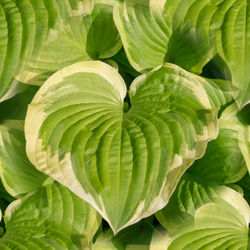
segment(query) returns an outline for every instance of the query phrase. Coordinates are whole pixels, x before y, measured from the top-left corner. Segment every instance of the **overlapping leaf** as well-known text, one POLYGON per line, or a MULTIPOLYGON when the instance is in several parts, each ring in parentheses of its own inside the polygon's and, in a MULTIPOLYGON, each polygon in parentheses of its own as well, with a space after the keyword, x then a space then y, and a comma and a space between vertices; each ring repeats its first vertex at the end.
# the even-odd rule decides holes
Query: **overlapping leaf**
POLYGON ((0 39, 1 43, 0 48, 0 99, 4 100, 5 97, 15 84, 15 78, 22 82, 40 85, 53 73, 63 67, 78 61, 110 57, 119 51, 121 44, 119 36, 113 21, 112 11, 113 7, 106 2, 101 1, 97 1, 93 10, 93 0, 53 1, 49 0, 4 0, 0 2, 0 27, 1 31, 0 39))
POLYGON ((210 61, 214 57, 225 62, 231 73, 232 81, 234 85, 238 90, 234 96, 242 107, 250 101, 250 83, 249 67, 250 61, 250 45, 249 0, 206 0, 202 1, 190 0, 192 1, 180 0, 160 1, 158 5, 151 1, 124 0, 120 2, 115 9, 114 15, 114 19, 120 34, 129 60, 132 66, 139 71, 147 70, 161 64, 165 61, 174 63, 190 71, 201 74, 203 66, 210 61))
POLYGON ((205 154, 202 158, 195 162, 193 166, 189 170, 192 174, 199 178, 203 181, 209 184, 224 184, 233 183, 239 181, 245 174, 247 170, 247 165, 249 169, 250 155, 250 148, 249 125, 241 123, 237 116, 238 109, 236 104, 232 104, 224 110, 219 120, 220 130, 217 139, 209 143, 205 154))
POLYGON ((23 194, 32 192, 41 186, 45 181, 48 177, 39 171, 31 164, 26 155, 25 149, 24 126, 24 121, 10 120, 3 122, 0 126, 0 176, 4 186, 8 193, 15 197, 23 194))
POLYGON ((2 123, 6 120, 24 120, 27 112, 28 105, 32 100, 35 94, 39 88, 38 86, 33 86, 19 83, 18 89, 19 90, 15 89, 15 95, 0 103, 0 123, 2 123))
POLYGON ((93 205, 109 223, 115 232, 141 219, 154 213, 166 204, 181 175, 193 162, 197 158, 203 156, 208 140, 216 138, 218 132, 216 115, 218 107, 229 100, 227 93, 228 82, 209 80, 190 74, 175 65, 167 64, 145 75, 138 77, 132 84, 129 91, 131 108, 125 112, 123 100, 126 94, 126 87, 122 79, 115 69, 108 65, 98 61, 78 63, 65 68, 48 79, 38 92, 29 107, 25 123, 25 133, 27 141, 27 153, 32 163, 39 169, 69 188, 78 195, 93 205))
POLYGON ((171 22, 163 17, 157 7, 153 12, 150 9, 149 0, 140 1, 134 0, 126 0, 124 1, 117 1, 114 11, 114 20, 121 37, 124 48, 127 54, 127 56, 132 66, 138 71, 142 71, 146 69, 150 69, 163 63, 167 50, 167 46, 171 32, 171 22))
POLYGON ((98 235, 96 240, 93 246, 93 250, 118 250, 122 249, 131 250, 149 250, 149 247, 154 227, 152 223, 154 219, 153 216, 141 221, 123 230, 114 236, 113 232, 110 229, 102 232, 98 235))
POLYGON ((157 214, 157 218, 168 231, 165 235, 155 234, 150 249, 156 249, 161 250, 170 249, 183 249, 187 248, 194 249, 198 249, 202 248, 207 249, 248 249, 248 227, 250 220, 250 209, 247 203, 239 193, 225 186, 211 186, 195 180, 189 176, 186 175, 179 184, 168 205, 157 214), (158 248, 156 248, 158 236, 163 244, 158 248))
POLYGON ((89 249, 93 235, 94 235, 100 223, 100 217, 94 209, 67 189, 58 183, 54 183, 45 187, 41 188, 34 193, 32 193, 21 199, 17 200, 10 204, 5 213, 6 232, 0 240, 0 248, 4 250, 21 249, 56 249, 89 249))

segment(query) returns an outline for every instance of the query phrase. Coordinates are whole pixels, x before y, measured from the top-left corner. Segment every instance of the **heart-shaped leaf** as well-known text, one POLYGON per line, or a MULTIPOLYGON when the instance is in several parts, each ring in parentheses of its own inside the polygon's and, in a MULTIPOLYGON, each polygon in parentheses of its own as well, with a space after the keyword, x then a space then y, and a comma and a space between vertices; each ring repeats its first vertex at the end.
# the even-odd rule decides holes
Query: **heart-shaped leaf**
POLYGON ((34 166, 66 186, 78 195, 93 205, 109 223, 114 232, 134 223, 142 218, 150 215, 165 206, 180 177, 195 159, 203 155, 208 141, 216 138, 218 132, 217 119, 217 111, 219 106, 230 99, 221 89, 227 90, 228 82, 209 80, 189 73, 175 65, 165 64, 149 73, 138 77, 132 84, 129 91, 131 106, 127 111, 123 102, 126 92, 126 87, 124 81, 115 69, 104 63, 97 61, 77 63, 60 70, 47 80, 37 93, 28 109, 25 124, 25 132, 27 143, 27 153, 34 166))

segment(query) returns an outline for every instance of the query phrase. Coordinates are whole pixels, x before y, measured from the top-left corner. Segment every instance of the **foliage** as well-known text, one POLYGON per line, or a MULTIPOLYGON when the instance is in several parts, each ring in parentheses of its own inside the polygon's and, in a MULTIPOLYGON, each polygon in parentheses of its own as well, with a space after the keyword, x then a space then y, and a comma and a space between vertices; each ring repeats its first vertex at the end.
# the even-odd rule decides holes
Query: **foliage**
POLYGON ((250 197, 250 70, 250 0, 6 0, 0 0, 0 236, 0 249, 79 249, 106 250, 249 249, 250 197))

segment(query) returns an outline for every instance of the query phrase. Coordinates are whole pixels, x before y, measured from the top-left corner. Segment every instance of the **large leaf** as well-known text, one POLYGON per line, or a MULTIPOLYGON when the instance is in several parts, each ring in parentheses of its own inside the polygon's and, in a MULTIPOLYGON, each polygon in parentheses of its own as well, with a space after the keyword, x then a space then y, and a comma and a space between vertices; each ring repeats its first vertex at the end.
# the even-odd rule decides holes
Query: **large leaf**
POLYGON ((238 181, 244 176, 247 171, 247 164, 250 171, 249 163, 250 161, 250 139, 249 134, 250 130, 250 126, 242 123, 240 121, 237 117, 238 109, 236 104, 232 104, 224 110, 219 120, 220 129, 218 137, 213 141, 209 143, 205 154, 202 158, 195 162, 189 170, 190 173, 203 181, 209 184, 224 184, 233 183, 238 181))
POLYGON ((4 250, 21 249, 52 249, 56 250, 61 249, 89 249, 92 238, 98 228, 101 218, 94 209, 67 189, 58 183, 54 183, 54 184, 41 188, 36 192, 32 193, 21 199, 17 200, 10 204, 5 213, 6 233, 0 240, 0 248, 4 250))
POLYGON ((154 235, 150 249, 164 250, 167 249, 199 249, 203 247, 205 249, 247 249, 248 245, 248 227, 250 220, 250 209, 247 203, 239 193, 225 186, 213 186, 205 185, 194 180, 190 176, 186 175, 182 180, 177 188, 168 205, 157 214, 157 218, 168 231, 167 233, 161 235, 157 234, 154 235), (156 249, 158 239, 162 242, 162 246, 156 249))
POLYGON ((174 63, 190 71, 201 74, 203 66, 207 63, 214 57, 225 62, 231 73, 232 81, 234 85, 238 90, 235 95, 241 106, 250 101, 250 75, 249 71, 250 59, 250 38, 250 9, 248 0, 203 0, 199 1, 193 0, 188 1, 184 0, 180 0, 160 1, 159 4, 154 4, 154 1, 125 0, 118 3, 114 12, 114 19, 118 29, 126 51, 129 60, 131 64, 136 70, 141 71, 149 69, 161 64, 165 61, 174 63))
POLYGON ((23 121, 18 121, 11 120, 3 122, 0 126, 0 176, 2 180, 4 186, 7 191, 13 196, 18 196, 25 193, 29 193, 39 188, 48 177, 44 174, 40 172, 31 164, 26 155, 25 149, 24 126, 23 121))
POLYGON ((40 88, 28 109, 25 124, 25 132, 27 143, 27 153, 32 163, 39 169, 69 188, 78 195, 93 205, 110 224, 114 232, 134 223, 141 219, 154 213, 166 204, 181 175, 195 160, 203 155, 208 141, 216 138, 218 132, 217 121, 217 110, 221 104, 227 102, 228 98, 220 88, 226 90, 228 82, 208 80, 189 73, 175 65, 166 64, 149 73, 136 78, 132 84, 129 91, 131 107, 128 111, 124 110, 123 101, 126 94, 126 87, 123 80, 115 69, 104 63, 97 61, 78 63, 65 68, 55 74, 40 88))

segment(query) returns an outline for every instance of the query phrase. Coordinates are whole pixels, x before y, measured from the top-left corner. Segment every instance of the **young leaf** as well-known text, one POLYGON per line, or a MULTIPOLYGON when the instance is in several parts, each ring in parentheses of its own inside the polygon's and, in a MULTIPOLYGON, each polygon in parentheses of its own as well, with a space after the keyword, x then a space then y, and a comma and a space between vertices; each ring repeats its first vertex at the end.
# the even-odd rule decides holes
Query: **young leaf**
POLYGON ((6 232, 0 240, 0 248, 5 250, 16 249, 50 249, 54 250, 61 249, 89 249, 91 242, 93 236, 97 230, 101 221, 101 218, 94 209, 67 189, 58 183, 55 183, 39 189, 37 191, 11 203, 7 209, 4 217, 6 225, 6 232))
POLYGON ((25 124, 25 134, 27 142, 27 153, 30 160, 36 167, 61 183, 94 206, 104 218, 108 221, 114 232, 118 231, 157 211, 165 206, 180 177, 195 159, 203 156, 208 141, 216 138, 218 132, 217 121, 217 111, 219 106, 228 101, 228 96, 221 90, 226 88, 227 82, 208 80, 189 73, 175 65, 165 64, 151 72, 135 79, 130 88, 131 109, 124 111, 123 100, 126 94, 126 87, 124 81, 115 69, 108 65, 99 61, 90 61, 77 63, 60 70, 47 80, 37 93, 28 109, 25 124))

